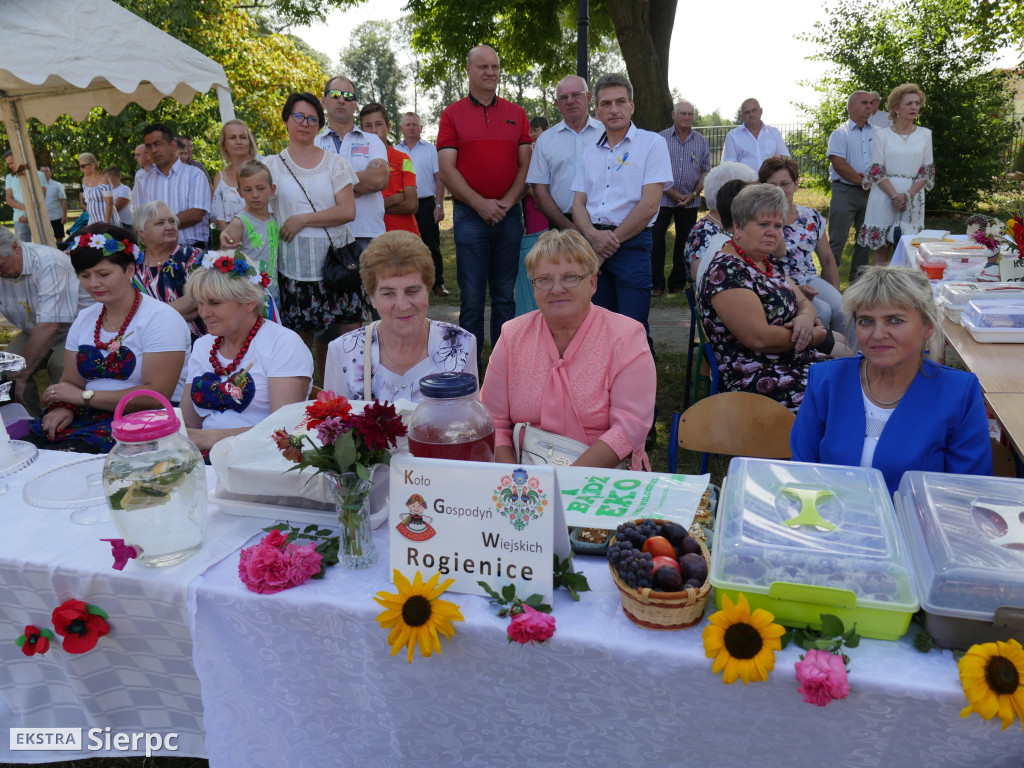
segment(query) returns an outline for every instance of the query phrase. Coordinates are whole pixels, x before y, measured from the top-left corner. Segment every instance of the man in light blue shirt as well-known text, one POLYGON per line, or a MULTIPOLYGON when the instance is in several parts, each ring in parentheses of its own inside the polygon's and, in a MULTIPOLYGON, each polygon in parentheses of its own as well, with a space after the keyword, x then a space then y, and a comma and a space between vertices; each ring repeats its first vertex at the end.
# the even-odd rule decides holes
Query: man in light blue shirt
POLYGON ((554 228, 563 229, 575 228, 572 219, 573 192, 571 188, 580 160, 586 147, 596 142, 604 132, 602 124, 587 113, 593 99, 586 80, 571 74, 557 84, 555 103, 564 120, 544 132, 536 140, 526 181, 532 187, 535 203, 554 228))
MULTIPOLYGON (((24 203, 24 194, 21 188, 21 181, 27 173, 27 166, 17 167, 11 150, 7 150, 4 157, 12 173, 8 174, 4 179, 6 202, 13 210, 14 229, 16 238, 23 242, 31 242, 32 238, 24 203)), ((41 187, 45 189, 47 181, 42 171, 38 172, 41 187)))
MULTIPOLYGON (((864 222, 868 193, 862 186, 863 177, 870 165, 872 143, 877 129, 868 122, 871 111, 871 93, 857 90, 849 97, 847 108, 849 119, 832 132, 829 139, 827 153, 831 166, 830 173, 832 193, 828 226, 829 244, 837 264, 841 263, 843 252, 852 224, 855 232, 859 231, 864 222)), ((851 264, 851 278, 855 280, 858 270, 869 263, 870 252, 867 246, 855 244, 851 264)))
POLYGON ((440 250, 439 222, 445 217, 444 208, 445 187, 440 178, 438 156, 435 145, 421 139, 422 124, 418 114, 408 111, 402 118, 400 128, 404 138, 397 146, 398 150, 407 153, 412 160, 416 174, 418 207, 415 217, 421 238, 430 250, 435 269, 433 292, 440 296, 448 295, 449 291, 444 285, 442 254, 440 250))

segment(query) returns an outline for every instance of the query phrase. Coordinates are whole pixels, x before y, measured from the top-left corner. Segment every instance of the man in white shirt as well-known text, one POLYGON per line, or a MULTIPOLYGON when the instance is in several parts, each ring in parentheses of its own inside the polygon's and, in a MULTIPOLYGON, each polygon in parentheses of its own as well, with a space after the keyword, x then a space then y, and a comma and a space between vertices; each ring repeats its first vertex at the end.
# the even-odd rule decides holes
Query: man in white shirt
POLYGON ((576 228, 572 220, 574 193, 571 188, 584 150, 599 139, 604 131, 603 125, 588 112, 593 99, 586 81, 575 75, 569 75, 561 80, 556 87, 555 105, 564 119, 550 129, 543 132, 536 140, 526 180, 532 187, 535 203, 554 228, 563 229, 576 228))
POLYGON ((139 167, 135 174, 136 179, 149 168, 152 163, 152 161, 148 150, 144 144, 140 144, 135 147, 134 156, 139 167))
POLYGON ((601 264, 598 286, 593 298, 595 304, 642 322, 648 333, 648 342, 653 352, 648 323, 652 285, 651 253, 653 242, 651 229, 657 216, 663 191, 673 183, 668 147, 663 136, 636 127, 631 120, 634 109, 632 85, 622 74, 610 73, 600 78, 594 88, 596 104, 595 115, 606 129, 598 141, 584 150, 572 187, 574 192, 573 223, 591 244, 601 264))
POLYGON ((401 119, 400 128, 404 138, 397 146, 398 150, 407 153, 412 160, 416 176, 418 205, 415 217, 421 238, 430 250, 435 269, 433 292, 440 296, 448 295, 449 291, 444 285, 442 256, 440 248, 439 222, 445 218, 444 207, 445 187, 440 178, 437 149, 434 145, 421 139, 422 124, 419 116, 413 112, 406 112, 401 119))
POLYGON ((881 99, 879 93, 875 91, 869 92, 871 112, 867 122, 877 129, 881 130, 892 126, 893 122, 889 117, 888 109, 884 110, 880 110, 881 99))
POLYGON ((150 200, 164 200, 179 219, 179 243, 206 249, 210 237, 209 216, 212 199, 212 192, 208 177, 198 168, 182 163, 177 156, 173 141, 173 135, 166 125, 154 124, 145 128, 143 133, 145 145, 151 155, 152 163, 148 169, 137 176, 133 194, 132 208, 136 210, 150 200))
POLYGON ((757 173, 765 159, 777 155, 791 155, 779 131, 775 128, 764 123, 761 118, 763 110, 756 99, 751 98, 744 101, 741 106, 741 118, 744 123, 727 133, 722 156, 722 162, 731 161, 742 162, 750 167, 757 173))
MULTIPOLYGON (((863 225, 869 192, 862 187, 863 178, 870 165, 871 150, 876 128, 869 123, 872 95, 864 91, 856 91, 849 97, 847 108, 849 119, 832 132, 829 139, 827 154, 831 165, 830 172, 832 194, 828 225, 829 244, 837 264, 841 263, 844 248, 852 226, 857 233, 863 225)), ((867 246, 855 244, 851 262, 851 276, 856 277, 857 271, 869 263, 870 251, 867 246)))
MULTIPOLYGON (((9 149, 5 152, 4 157, 11 172, 4 179, 6 204, 13 209, 13 218, 15 234, 18 240, 25 242, 32 242, 31 231, 26 212, 24 198, 29 189, 27 182, 23 193, 21 186, 21 181, 27 179, 27 163, 18 168, 14 160, 13 151, 9 149)), ((40 170, 38 174, 41 187, 46 187, 46 178, 40 170)))
POLYGON ((67 206, 66 193, 63 185, 52 178, 52 172, 50 166, 40 166, 39 171, 46 177, 46 199, 47 211, 56 242, 59 242, 64 239, 64 226, 67 221, 67 206))

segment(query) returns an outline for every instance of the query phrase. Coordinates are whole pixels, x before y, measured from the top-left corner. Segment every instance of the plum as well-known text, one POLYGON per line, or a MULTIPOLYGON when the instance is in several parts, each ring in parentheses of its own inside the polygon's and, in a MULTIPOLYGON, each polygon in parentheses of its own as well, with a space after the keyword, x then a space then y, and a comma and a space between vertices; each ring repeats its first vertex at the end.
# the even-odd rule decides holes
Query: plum
POLYGON ((691 588, 698 590, 703 586, 703 582, 695 579, 689 579, 683 583, 682 588, 683 590, 691 588))
POLYGON ((663 566, 656 569, 653 574, 653 579, 654 589, 658 591, 671 592, 680 591, 682 584, 682 577, 677 569, 667 566, 663 566))
POLYGON ((696 579, 703 583, 707 577, 708 573, 707 564, 702 555, 694 553, 683 555, 678 561, 684 576, 684 580, 696 579))
POLYGON ((672 522, 665 522, 662 526, 662 536, 666 538, 676 549, 680 548, 684 539, 687 535, 685 529, 679 524, 672 522))
POLYGON ((694 553, 700 553, 700 545, 696 538, 686 535, 681 544, 680 548, 679 548, 682 555, 694 553))

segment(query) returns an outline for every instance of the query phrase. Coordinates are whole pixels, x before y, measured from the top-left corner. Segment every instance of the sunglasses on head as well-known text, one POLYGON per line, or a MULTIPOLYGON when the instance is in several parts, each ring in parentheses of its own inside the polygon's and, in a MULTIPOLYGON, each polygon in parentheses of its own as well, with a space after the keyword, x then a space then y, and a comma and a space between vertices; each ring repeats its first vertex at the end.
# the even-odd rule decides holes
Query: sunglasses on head
POLYGON ((347 91, 343 91, 338 89, 330 89, 325 93, 328 97, 336 99, 343 99, 348 102, 353 102, 357 99, 355 93, 347 91))

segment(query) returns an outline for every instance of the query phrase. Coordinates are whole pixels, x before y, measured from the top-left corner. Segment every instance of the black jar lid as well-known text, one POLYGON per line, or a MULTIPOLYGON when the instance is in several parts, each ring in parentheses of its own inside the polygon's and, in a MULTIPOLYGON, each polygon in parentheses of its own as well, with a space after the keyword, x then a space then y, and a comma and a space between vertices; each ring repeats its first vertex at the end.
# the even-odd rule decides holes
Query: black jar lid
POLYGON ((474 394, 478 388, 476 378, 472 373, 462 372, 446 372, 444 373, 431 374, 420 379, 420 390, 423 396, 436 399, 447 399, 461 397, 474 394))

